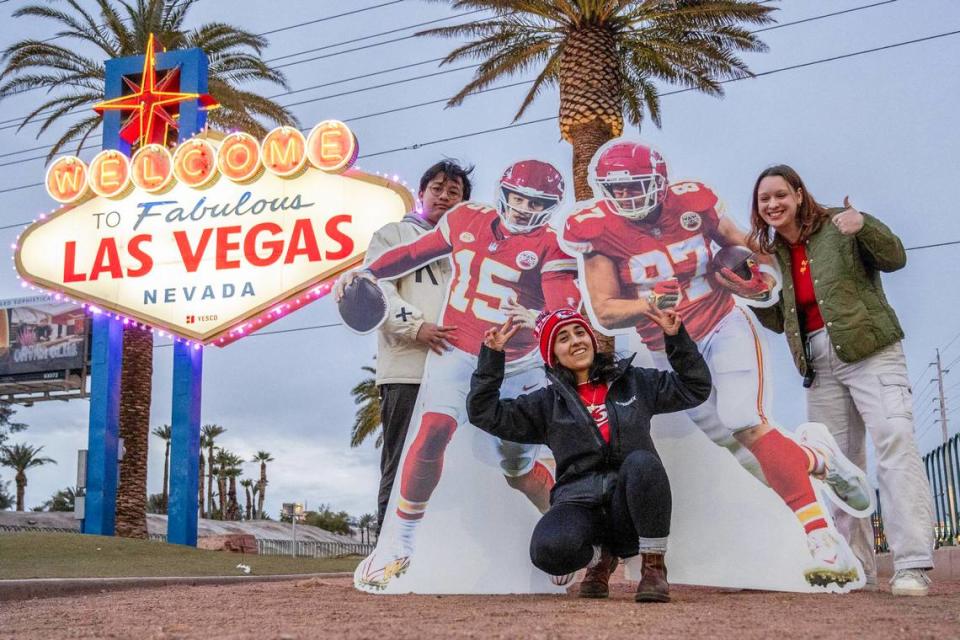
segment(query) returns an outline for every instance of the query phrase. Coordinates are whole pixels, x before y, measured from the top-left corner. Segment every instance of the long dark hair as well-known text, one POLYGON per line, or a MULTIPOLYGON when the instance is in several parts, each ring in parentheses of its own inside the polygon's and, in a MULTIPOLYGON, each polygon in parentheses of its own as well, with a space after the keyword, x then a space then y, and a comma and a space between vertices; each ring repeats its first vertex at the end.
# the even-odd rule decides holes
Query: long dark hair
MULTIPOLYGON (((607 383, 613 380, 616 376, 618 372, 615 354, 608 352, 595 352, 594 359, 589 370, 589 381, 593 383, 607 383)), ((553 367, 548 369, 557 378, 575 389, 577 385, 576 376, 572 370, 558 363, 553 367)))
POLYGON ((758 192, 761 181, 767 177, 782 177, 795 191, 802 193, 802 201, 798 208, 797 215, 797 221, 800 227, 800 235, 798 243, 802 243, 819 230, 821 226, 828 216, 826 209, 820 205, 806 187, 798 173, 790 166, 782 164, 772 166, 762 171, 755 182, 752 199, 750 240, 756 244, 762 252, 773 253, 775 242, 775 233, 771 233, 771 228, 762 218, 759 213, 758 192))

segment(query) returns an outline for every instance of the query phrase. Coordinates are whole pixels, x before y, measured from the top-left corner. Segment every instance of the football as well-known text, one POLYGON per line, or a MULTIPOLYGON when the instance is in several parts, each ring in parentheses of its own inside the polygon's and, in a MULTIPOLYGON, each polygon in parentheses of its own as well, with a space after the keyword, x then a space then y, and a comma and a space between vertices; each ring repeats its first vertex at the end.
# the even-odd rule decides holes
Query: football
POLYGON ((385 295, 376 283, 365 277, 357 277, 344 291, 343 296, 338 304, 338 311, 344 324, 357 333, 366 334, 378 328, 386 318, 387 306, 385 295))
POLYGON ((744 280, 750 280, 752 277, 750 266, 751 262, 756 260, 754 253, 747 247, 736 245, 721 248, 714 256, 711 265, 713 273, 720 272, 724 267, 728 268, 744 280))

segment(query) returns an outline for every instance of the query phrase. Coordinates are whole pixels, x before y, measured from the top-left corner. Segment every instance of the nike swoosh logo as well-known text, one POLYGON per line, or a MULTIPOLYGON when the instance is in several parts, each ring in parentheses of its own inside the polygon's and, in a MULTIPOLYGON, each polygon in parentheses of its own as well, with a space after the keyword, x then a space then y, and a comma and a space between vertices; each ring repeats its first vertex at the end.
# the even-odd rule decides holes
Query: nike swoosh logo
POLYGON ((620 406, 628 406, 634 403, 636 399, 636 396, 632 396, 629 400, 624 402, 616 401, 614 403, 620 406))
POLYGON ((521 389, 525 392, 538 388, 539 386, 538 384, 535 384, 531 385, 523 385, 521 389))

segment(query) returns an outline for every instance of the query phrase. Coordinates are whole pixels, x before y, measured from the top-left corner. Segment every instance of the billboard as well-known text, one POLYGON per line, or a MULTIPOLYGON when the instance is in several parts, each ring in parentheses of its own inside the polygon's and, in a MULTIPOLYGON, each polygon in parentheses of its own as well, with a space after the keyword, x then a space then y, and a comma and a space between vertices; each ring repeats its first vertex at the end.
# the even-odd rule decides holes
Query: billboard
POLYGON ((56 299, 53 295, 41 295, 0 301, 0 395, 41 391, 83 389, 83 375, 88 359, 89 326, 87 316, 79 304, 56 299))

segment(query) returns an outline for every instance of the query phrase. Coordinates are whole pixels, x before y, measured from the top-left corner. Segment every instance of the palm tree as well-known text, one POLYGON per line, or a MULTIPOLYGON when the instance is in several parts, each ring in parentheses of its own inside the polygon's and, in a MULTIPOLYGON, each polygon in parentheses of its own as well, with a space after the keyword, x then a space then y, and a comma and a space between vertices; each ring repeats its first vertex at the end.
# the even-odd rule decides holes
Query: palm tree
POLYGON ((361 543, 370 543, 370 530, 376 521, 376 514, 369 513, 361 516, 357 521, 358 528, 361 534, 361 543))
MULTIPOLYGON (((6 65, 0 75, 0 99, 29 89, 42 88, 53 94, 51 98, 38 104, 23 120, 19 128, 42 119, 41 134, 69 113, 84 112, 102 99, 104 75, 103 59, 144 54, 151 33, 166 47, 174 49, 200 47, 209 58, 209 92, 221 107, 208 113, 210 125, 223 129, 241 129, 261 138, 267 131, 261 120, 277 124, 297 125, 297 120, 288 109, 256 93, 242 88, 247 83, 271 84, 289 88, 284 74, 262 61, 261 55, 268 42, 265 37, 219 22, 187 27, 187 13, 198 0, 96 0, 96 11, 92 13, 83 8, 78 0, 66 0, 67 7, 54 7, 47 3, 25 5, 13 13, 14 18, 40 19, 52 22, 60 29, 58 35, 69 40, 61 44, 33 39, 24 39, 9 45, 0 58, 6 65), (85 48, 96 52, 96 56, 86 57, 80 52, 85 48)), ((88 116, 70 125, 48 153, 48 160, 58 153, 63 146, 76 139, 78 150, 90 134, 100 125, 101 116, 90 112, 88 116)))
POLYGON ((27 483, 26 470, 46 464, 56 464, 56 461, 48 457, 38 456, 44 446, 35 447, 25 444, 16 444, 12 446, 0 446, 0 465, 10 467, 15 471, 16 493, 16 511, 24 511, 24 494, 27 483))
POLYGON ((220 449, 217 461, 220 467, 221 489, 226 498, 221 497, 221 517, 225 520, 240 520, 241 516, 236 489, 237 478, 241 475, 243 459, 233 453, 220 449))
POLYGON ((559 121, 561 136, 572 145, 575 193, 578 200, 593 197, 586 179, 588 163, 600 145, 622 133, 625 113, 630 124, 640 127, 646 112, 658 127, 661 119, 661 106, 656 81, 677 85, 716 96, 723 96, 721 81, 751 75, 747 66, 738 56, 739 51, 766 51, 764 43, 741 25, 770 23, 772 9, 756 1, 730 0, 450 0, 453 9, 480 9, 494 12, 494 16, 462 24, 431 29, 417 34, 474 39, 449 53, 442 64, 473 58, 481 62, 472 80, 447 102, 449 106, 459 105, 468 96, 514 74, 534 71, 538 73, 515 116, 516 121, 545 88, 559 84, 559 121))
POLYGON ((217 514, 220 520, 226 519, 226 515, 228 503, 227 498, 227 472, 231 464, 231 454, 222 447, 218 449, 214 462, 216 466, 216 477, 218 492, 218 507, 217 514))
POLYGON ((201 437, 205 439, 208 453, 207 458, 207 463, 209 468, 208 473, 207 500, 207 517, 211 518, 215 509, 213 501, 214 458, 214 451, 215 439, 227 431, 224 427, 214 424, 202 425, 201 433, 201 437))
POLYGON ((263 508, 265 499, 265 492, 267 484, 266 463, 274 461, 271 454, 265 451, 258 451, 250 462, 260 462, 260 478, 258 484, 258 502, 257 511, 259 520, 265 517, 263 508))
POLYGON ((251 491, 254 485, 253 480, 248 478, 245 478, 240 481, 240 485, 245 489, 245 520, 252 520, 252 500, 251 491))
POLYGON ((168 489, 169 483, 169 461, 171 445, 172 430, 170 425, 166 424, 155 428, 152 432, 154 435, 162 439, 165 443, 164 473, 161 498, 162 512, 166 514, 168 509, 169 495, 168 489))
POLYGON ((121 382, 119 420, 119 435, 123 439, 124 453, 120 463, 120 472, 116 501, 116 535, 122 537, 146 539, 148 535, 146 518, 147 492, 147 466, 149 442, 149 429, 153 364, 153 335, 150 329, 132 322, 126 326, 123 333, 121 382))
POLYGON ((199 475, 198 482, 198 513, 200 518, 205 517, 205 495, 204 491, 206 464, 204 453, 204 449, 208 446, 209 441, 205 435, 201 435, 199 446, 200 448, 198 470, 199 475))
POLYGON ((370 376, 360 381, 351 391, 355 404, 360 405, 356 412, 354 425, 351 432, 350 447, 358 447, 370 436, 375 433, 379 434, 374 445, 378 448, 382 445, 383 437, 381 427, 379 391, 375 383, 376 369, 369 366, 362 366, 362 370, 370 374, 370 376))

